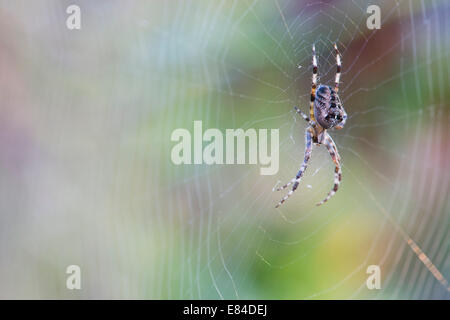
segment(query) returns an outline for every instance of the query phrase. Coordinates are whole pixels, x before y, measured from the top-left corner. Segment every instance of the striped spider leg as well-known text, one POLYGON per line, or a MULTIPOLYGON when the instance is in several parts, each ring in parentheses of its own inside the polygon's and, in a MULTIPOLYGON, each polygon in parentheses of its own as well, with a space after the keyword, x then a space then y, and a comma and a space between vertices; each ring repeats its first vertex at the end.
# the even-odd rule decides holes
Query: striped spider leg
POLYGON ((324 139, 324 143, 335 165, 334 185, 332 190, 329 193, 325 199, 315 205, 319 206, 328 201, 337 191, 342 178, 341 159, 337 149, 336 145, 331 137, 327 132, 326 135, 324 139))
MULTIPOLYGON (((341 74, 341 66, 342 68, 341 60, 341 56, 336 44, 334 44, 335 53, 336 57, 336 66, 337 66, 335 78, 335 92, 338 93, 341 74)), ((347 119, 347 115, 345 111, 346 110, 342 110, 344 111, 342 115, 342 121, 334 127, 336 128, 334 129, 342 129, 345 125, 347 119)))
POLYGON ((317 74, 318 70, 317 63, 317 58, 315 50, 315 46, 314 43, 312 47, 313 55, 312 61, 313 65, 312 84, 311 90, 310 101, 310 117, 311 121, 315 122, 314 107, 316 90, 317 86, 317 74))
POLYGON ((288 187, 293 184, 292 188, 278 203, 275 208, 278 208, 282 204, 294 193, 297 188, 302 177, 307 167, 308 162, 311 156, 312 148, 312 137, 314 133, 312 128, 308 127, 306 130, 305 139, 305 153, 303 162, 296 176, 291 181, 284 185, 276 189, 276 191, 280 191, 288 187))

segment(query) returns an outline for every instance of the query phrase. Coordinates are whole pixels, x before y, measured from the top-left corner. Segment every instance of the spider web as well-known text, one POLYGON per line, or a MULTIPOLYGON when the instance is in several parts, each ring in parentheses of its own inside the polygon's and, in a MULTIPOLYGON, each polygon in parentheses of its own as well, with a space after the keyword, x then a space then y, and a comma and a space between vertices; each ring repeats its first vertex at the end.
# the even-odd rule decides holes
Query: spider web
MULTIPOLYGON (((435 298, 449 297, 446 289, 420 260, 407 243, 412 237, 445 278, 449 276, 448 237, 448 152, 446 122, 448 118, 445 89, 448 52, 446 16, 449 8, 438 1, 381 1, 382 30, 367 30, 366 23, 368 2, 298 2, 276 0, 272 3, 257 1, 209 4, 205 7, 188 2, 179 2, 168 21, 171 27, 167 46, 180 49, 172 76, 178 80, 179 86, 175 91, 186 92, 186 83, 202 91, 202 97, 192 102, 187 99, 179 116, 180 127, 187 126, 186 119, 203 119, 204 126, 221 128, 254 127, 280 128, 280 172, 274 176, 259 176, 256 167, 199 167, 188 169, 172 168, 173 180, 163 194, 171 193, 170 207, 178 206, 181 213, 160 205, 159 210, 171 210, 182 226, 182 249, 164 255, 169 267, 156 273, 162 287, 168 286, 165 297, 218 298, 435 298), (335 60, 332 47, 336 41, 344 58, 340 96, 350 117, 344 130, 331 132, 344 161, 342 187, 332 200, 319 209, 313 205, 325 197, 332 185, 333 164, 324 148, 314 148, 310 165, 297 192, 278 211, 272 207, 284 194, 270 192, 276 183, 289 181, 297 172, 303 158, 305 122, 292 111, 292 106, 297 105, 306 112, 309 104, 311 68, 311 44, 315 42, 319 58, 319 83, 333 83, 335 60), (382 272, 382 290, 368 291, 366 269, 370 264, 380 265, 382 272), (179 260, 177 269, 168 262, 179 260), (171 276, 177 279, 165 283, 171 276), (319 272, 309 270, 318 266, 319 272), (166 278, 159 276, 166 271, 166 278)), ((167 236, 168 246, 178 247, 177 237, 167 236)))
POLYGON ((37 5, 18 1, 2 3, 5 51, 3 87, 8 94, 4 111, 13 125, 5 127, 28 144, 2 145, 2 157, 28 158, 22 162, 14 161, 23 175, 2 168, 2 214, 0 250, 2 295, 9 298, 72 297, 74 293, 61 291, 66 265, 77 264, 83 268, 83 289, 79 294, 82 298, 303 299, 415 299, 450 298, 444 280, 450 278, 449 237, 450 134, 448 130, 450 7, 445 1, 376 1, 381 10, 381 30, 367 30, 367 8, 374 1, 269 1, 255 0, 209 1, 179 0, 150 3, 145 1, 81 2, 82 31, 65 30, 65 3, 41 2, 37 5), (194 120, 203 120, 203 128, 280 128, 280 171, 274 176, 260 176, 260 165, 174 165, 171 161, 171 134, 176 127, 192 130, 194 120), (349 116, 345 129, 330 131, 343 160, 343 179, 337 194, 322 207, 314 206, 332 189, 334 166, 324 146, 314 147, 310 163, 297 191, 278 209, 273 208, 285 193, 272 191, 273 187, 294 178, 303 160, 305 122, 293 110, 293 105, 308 112, 312 70, 311 47, 314 42, 318 56, 319 83, 333 84, 336 67, 333 46, 336 42, 342 55, 340 97, 349 116), (366 285, 368 265, 381 266, 381 290, 369 290, 366 285), (23 91, 11 89, 14 84, 22 84, 23 91), (21 77, 10 77, 15 70, 21 77))

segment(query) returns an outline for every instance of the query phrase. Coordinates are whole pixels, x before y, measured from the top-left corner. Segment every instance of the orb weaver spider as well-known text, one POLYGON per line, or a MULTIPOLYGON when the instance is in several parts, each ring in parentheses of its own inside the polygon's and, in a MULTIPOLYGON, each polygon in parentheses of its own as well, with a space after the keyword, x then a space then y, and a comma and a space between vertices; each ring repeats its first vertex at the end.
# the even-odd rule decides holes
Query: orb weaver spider
POLYGON ((310 113, 309 117, 296 106, 294 108, 296 112, 302 116, 309 125, 306 129, 305 138, 305 153, 303 162, 296 176, 288 183, 276 189, 276 191, 282 190, 293 184, 292 189, 277 203, 276 208, 283 204, 294 192, 297 188, 304 173, 311 155, 313 143, 316 145, 325 145, 335 165, 334 186, 325 199, 318 203, 318 206, 328 201, 337 191, 342 178, 341 161, 336 145, 326 130, 332 128, 339 129, 343 128, 347 119, 347 115, 343 107, 338 94, 339 84, 341 73, 341 58, 336 44, 334 44, 337 68, 335 78, 335 83, 334 90, 331 86, 320 84, 317 88, 317 59, 314 44, 312 48, 313 52, 313 69, 310 108, 310 113))

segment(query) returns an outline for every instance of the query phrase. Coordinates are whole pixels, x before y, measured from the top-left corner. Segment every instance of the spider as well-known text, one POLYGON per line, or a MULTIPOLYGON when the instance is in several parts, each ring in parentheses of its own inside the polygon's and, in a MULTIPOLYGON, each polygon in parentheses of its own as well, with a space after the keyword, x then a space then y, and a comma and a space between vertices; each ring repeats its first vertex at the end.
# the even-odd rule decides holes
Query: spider
POLYGON ((305 171, 312 152, 312 142, 316 145, 325 145, 335 165, 334 186, 325 199, 318 203, 317 206, 321 205, 329 200, 337 191, 342 177, 341 160, 336 145, 326 130, 332 128, 339 129, 343 128, 347 119, 347 115, 338 96, 338 90, 341 71, 341 58, 336 44, 334 45, 337 67, 334 90, 331 86, 320 84, 317 88, 317 59, 314 44, 312 48, 313 54, 312 64, 313 62, 312 86, 311 90, 310 113, 309 117, 297 107, 294 107, 295 111, 303 117, 307 121, 309 125, 306 129, 305 138, 305 153, 303 162, 296 176, 288 183, 276 189, 276 191, 282 190, 293 184, 292 189, 279 202, 276 206, 276 209, 285 202, 296 190, 305 171))

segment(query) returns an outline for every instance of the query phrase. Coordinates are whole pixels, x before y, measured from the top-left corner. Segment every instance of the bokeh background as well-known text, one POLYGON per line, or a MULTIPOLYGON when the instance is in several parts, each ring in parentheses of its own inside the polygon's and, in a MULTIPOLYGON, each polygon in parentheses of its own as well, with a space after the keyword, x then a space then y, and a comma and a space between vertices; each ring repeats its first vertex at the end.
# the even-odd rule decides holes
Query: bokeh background
POLYGON ((448 1, 287 1, 283 0, 205 1, 0 1, 0 298, 60 299, 128 298, 147 299, 449 299, 449 292, 429 271, 407 244, 404 233, 416 242, 447 280, 450 276, 449 239, 449 173, 450 165, 449 100, 450 6, 448 1), (321 208, 315 206, 332 187, 333 165, 323 146, 314 150, 310 166, 297 192, 279 210, 273 207, 283 194, 272 192, 274 186, 295 176, 303 157, 305 123, 292 112, 294 104, 307 111, 311 77, 311 45, 316 43, 321 83, 332 83, 335 69, 332 45, 337 42, 343 58, 341 97, 349 116, 345 129, 331 132, 343 158, 343 183, 334 198, 321 208), (170 159, 172 131, 177 128, 193 129, 193 120, 203 120, 203 128, 280 128, 280 171, 274 176, 260 176, 258 165, 174 165, 170 159), (66 289, 66 266, 74 264, 81 266, 82 290, 66 289), (67 7, 73 3, 81 7, 81 30, 66 29, 67 7), (377 4, 381 9, 381 30, 369 30, 366 25, 368 4, 377 4), (369 265, 381 266, 381 290, 368 290, 366 270, 369 265))

